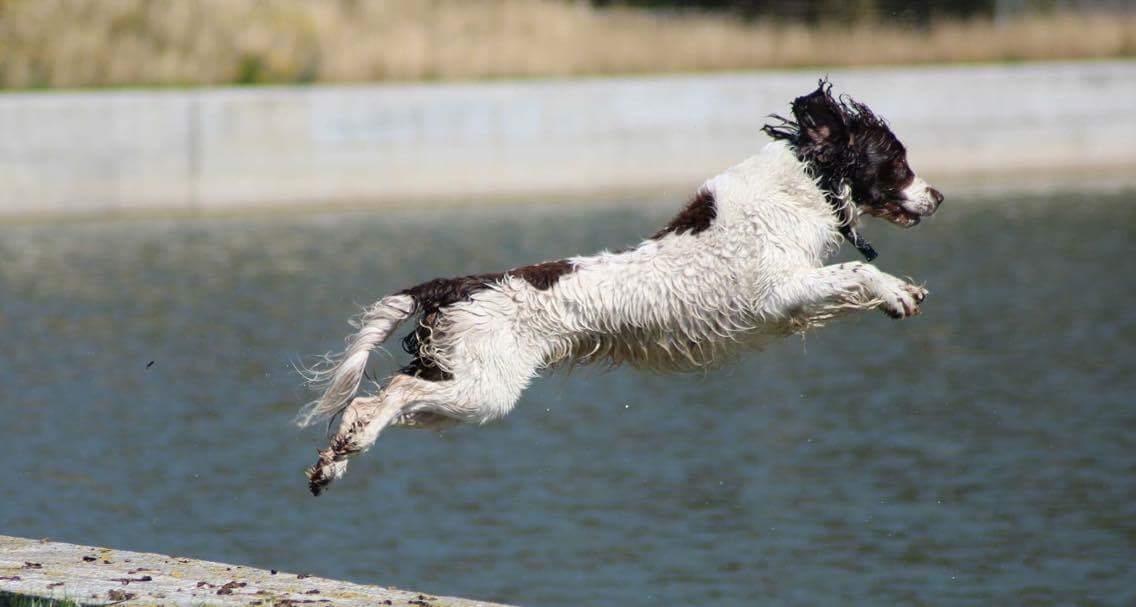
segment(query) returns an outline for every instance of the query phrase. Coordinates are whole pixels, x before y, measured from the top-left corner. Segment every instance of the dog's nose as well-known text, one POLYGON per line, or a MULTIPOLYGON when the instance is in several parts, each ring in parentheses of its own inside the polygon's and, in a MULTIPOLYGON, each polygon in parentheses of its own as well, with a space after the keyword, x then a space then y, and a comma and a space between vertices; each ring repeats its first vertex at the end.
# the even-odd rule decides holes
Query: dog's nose
POLYGON ((930 195, 934 201, 937 208, 944 201, 944 197, 941 192, 934 188, 929 187, 928 191, 930 195))

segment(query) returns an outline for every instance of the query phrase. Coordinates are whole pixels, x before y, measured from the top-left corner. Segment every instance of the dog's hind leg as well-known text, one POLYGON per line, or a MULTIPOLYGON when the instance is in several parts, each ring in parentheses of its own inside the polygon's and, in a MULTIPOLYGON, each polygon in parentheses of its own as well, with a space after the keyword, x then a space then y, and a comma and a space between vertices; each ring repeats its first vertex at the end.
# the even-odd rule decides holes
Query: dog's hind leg
POLYGON ((308 471, 310 490, 317 495, 332 481, 342 476, 346 469, 347 459, 370 448, 387 426, 455 421, 464 423, 481 424, 502 417, 511 410, 535 374, 541 355, 540 349, 523 346, 510 331, 481 322, 462 332, 463 339, 453 342, 448 351, 451 366, 449 378, 433 381, 405 374, 396 375, 378 395, 354 399, 341 413, 327 449, 320 451, 319 461, 308 471))
POLYGON ((356 398, 332 420, 328 447, 320 451, 318 460, 307 472, 309 488, 314 495, 319 495, 332 481, 344 476, 349 458, 367 451, 376 441, 382 430, 391 425, 439 425, 445 420, 435 411, 440 402, 452 398, 444 385, 450 382, 432 382, 406 375, 396 375, 378 395, 356 398))
POLYGON ((329 422, 329 444, 325 449, 319 450, 317 462, 305 471, 311 493, 317 496, 334 480, 340 478, 345 474, 348 462, 348 458, 363 451, 355 437, 359 426, 375 418, 382 404, 382 393, 376 396, 358 397, 354 399, 329 422))

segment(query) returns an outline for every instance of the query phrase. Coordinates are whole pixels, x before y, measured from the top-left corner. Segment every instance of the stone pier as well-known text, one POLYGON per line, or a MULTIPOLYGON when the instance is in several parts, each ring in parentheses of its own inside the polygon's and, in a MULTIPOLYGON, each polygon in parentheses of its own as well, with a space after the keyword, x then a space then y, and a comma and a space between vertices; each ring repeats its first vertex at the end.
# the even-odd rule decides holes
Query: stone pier
POLYGON ((292 572, 267 570, 169 555, 135 552, 49 541, 0 536, 0 607, 11 605, 150 605, 221 606, 335 607, 348 606, 457 607, 504 607, 499 604, 386 587, 357 584, 292 572))

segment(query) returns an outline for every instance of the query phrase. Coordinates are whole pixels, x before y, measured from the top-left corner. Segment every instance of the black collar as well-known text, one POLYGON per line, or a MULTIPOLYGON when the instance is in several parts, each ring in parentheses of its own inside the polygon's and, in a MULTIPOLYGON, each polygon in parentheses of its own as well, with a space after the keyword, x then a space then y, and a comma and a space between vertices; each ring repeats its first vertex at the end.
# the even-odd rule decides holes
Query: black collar
MULTIPOLYGON (((854 227, 856 209, 841 199, 835 192, 825 191, 825 197, 831 206, 840 227, 840 232, 846 240, 856 248, 869 262, 877 258, 878 254, 869 242, 854 227)), ((844 190, 841 183, 836 189, 842 191, 844 190)))
POLYGON ((879 255, 872 246, 859 232, 849 225, 842 225, 840 229, 842 235, 871 263, 879 255))

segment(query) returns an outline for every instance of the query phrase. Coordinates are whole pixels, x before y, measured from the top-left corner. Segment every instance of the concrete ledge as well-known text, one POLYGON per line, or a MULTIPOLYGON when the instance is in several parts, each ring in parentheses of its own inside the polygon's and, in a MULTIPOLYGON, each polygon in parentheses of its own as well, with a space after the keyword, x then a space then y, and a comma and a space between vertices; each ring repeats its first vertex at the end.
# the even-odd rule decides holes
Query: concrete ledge
POLYGON ((220 605, 307 606, 380 606, 385 605, 427 607, 503 607, 498 604, 430 595, 398 589, 362 585, 293 573, 272 571, 158 554, 132 552, 46 541, 0 536, 0 605, 19 604, 23 597, 38 597, 81 604, 167 605, 208 606, 220 605))
MULTIPOLYGON (((160 211, 175 212, 262 207, 336 205, 449 198, 460 200, 552 194, 562 197, 601 191, 691 187, 757 151, 766 140, 759 130, 771 112, 786 113, 790 100, 814 87, 821 70, 785 72, 459 84, 290 87, 203 90, 1 94, 0 107, 0 215, 160 211)), ((852 94, 885 116, 908 146, 915 170, 935 182, 945 177, 1021 172, 1128 170, 1136 166, 1136 116, 1129 107, 1136 96, 1136 61, 840 70, 829 73, 839 92, 852 94)))

